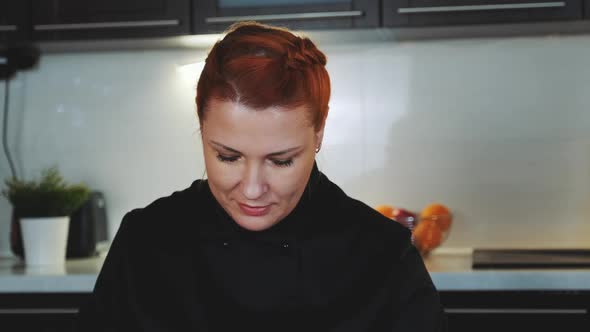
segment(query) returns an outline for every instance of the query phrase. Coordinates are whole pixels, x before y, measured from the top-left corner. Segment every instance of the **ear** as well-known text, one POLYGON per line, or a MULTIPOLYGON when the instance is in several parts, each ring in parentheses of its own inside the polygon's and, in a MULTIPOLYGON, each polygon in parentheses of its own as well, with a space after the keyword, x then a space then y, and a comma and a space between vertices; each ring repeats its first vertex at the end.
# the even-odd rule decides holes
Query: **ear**
POLYGON ((327 111, 322 120, 322 125, 321 125, 319 130, 315 132, 315 143, 316 149, 319 148, 321 148, 323 140, 324 140, 324 128, 326 128, 326 118, 328 117, 328 113, 327 111))
POLYGON ((316 149, 321 147, 323 140, 325 125, 326 122, 324 117, 324 120, 319 130, 317 132, 316 130, 315 137, 316 149))
POLYGON ((323 139, 324 132, 324 128, 323 126, 320 130, 315 133, 315 139, 316 147, 320 147, 322 143, 323 139))

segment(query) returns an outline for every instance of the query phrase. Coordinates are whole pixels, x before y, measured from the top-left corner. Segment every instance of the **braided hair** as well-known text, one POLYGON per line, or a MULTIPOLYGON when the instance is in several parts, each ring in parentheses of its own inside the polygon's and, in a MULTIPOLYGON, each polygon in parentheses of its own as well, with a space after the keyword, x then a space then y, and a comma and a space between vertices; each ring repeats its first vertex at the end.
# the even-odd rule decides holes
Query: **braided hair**
POLYGON ((213 98, 238 102, 254 109, 265 109, 271 107, 280 107, 288 109, 304 105, 309 112, 310 122, 317 131, 322 127, 328 112, 328 104, 330 96, 330 80, 326 68, 326 57, 309 38, 297 36, 286 29, 253 22, 239 22, 230 27, 223 38, 214 45, 207 57, 204 68, 198 81, 196 101, 199 120, 202 126, 206 112, 213 111, 208 109, 208 102, 213 98))

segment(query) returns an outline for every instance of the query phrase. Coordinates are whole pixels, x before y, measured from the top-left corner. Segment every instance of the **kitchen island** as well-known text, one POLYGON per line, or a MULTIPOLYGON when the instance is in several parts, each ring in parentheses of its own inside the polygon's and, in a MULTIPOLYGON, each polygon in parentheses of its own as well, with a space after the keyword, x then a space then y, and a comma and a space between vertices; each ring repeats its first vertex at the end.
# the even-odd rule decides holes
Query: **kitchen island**
MULTIPOLYGON (((569 331, 590 331, 590 269, 496 269, 472 270, 471 249, 452 249, 440 248, 424 259, 425 264, 439 292, 449 320, 449 331, 465 331, 484 330, 508 332, 524 326, 529 330, 540 331, 550 331, 567 326, 569 331)), ((6 322, 20 324, 22 331, 71 331, 76 315, 78 305, 84 301, 92 290, 105 257, 104 254, 91 258, 81 259, 69 259, 63 268, 26 268, 21 260, 13 258, 0 258, 0 323, 6 322)))

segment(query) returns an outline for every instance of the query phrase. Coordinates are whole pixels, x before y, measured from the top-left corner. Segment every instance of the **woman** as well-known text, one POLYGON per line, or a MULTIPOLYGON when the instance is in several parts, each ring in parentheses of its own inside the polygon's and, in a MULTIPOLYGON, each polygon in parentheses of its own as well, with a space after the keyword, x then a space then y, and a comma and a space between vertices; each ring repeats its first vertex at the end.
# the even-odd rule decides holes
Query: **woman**
POLYGON ((447 329, 438 295, 418 253, 411 244, 409 231, 361 202, 351 198, 319 171, 315 163, 315 155, 321 147, 330 94, 330 80, 325 68, 326 58, 309 39, 297 37, 284 29, 248 22, 234 25, 210 52, 198 83, 196 100, 208 180, 197 180, 187 189, 157 200, 145 208, 131 211, 124 217, 97 281, 91 302, 80 311, 80 331, 233 331, 238 329, 248 331, 438 331, 447 329))

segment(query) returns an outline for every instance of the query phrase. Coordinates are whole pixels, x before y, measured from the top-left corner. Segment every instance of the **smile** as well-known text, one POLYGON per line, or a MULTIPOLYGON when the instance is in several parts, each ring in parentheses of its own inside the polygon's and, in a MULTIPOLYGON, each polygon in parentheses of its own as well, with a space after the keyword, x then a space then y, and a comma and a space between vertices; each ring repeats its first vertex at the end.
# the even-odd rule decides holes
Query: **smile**
POLYGON ((261 206, 250 206, 245 204, 239 203, 240 208, 243 213, 250 216, 262 216, 266 214, 270 211, 271 205, 261 206))

